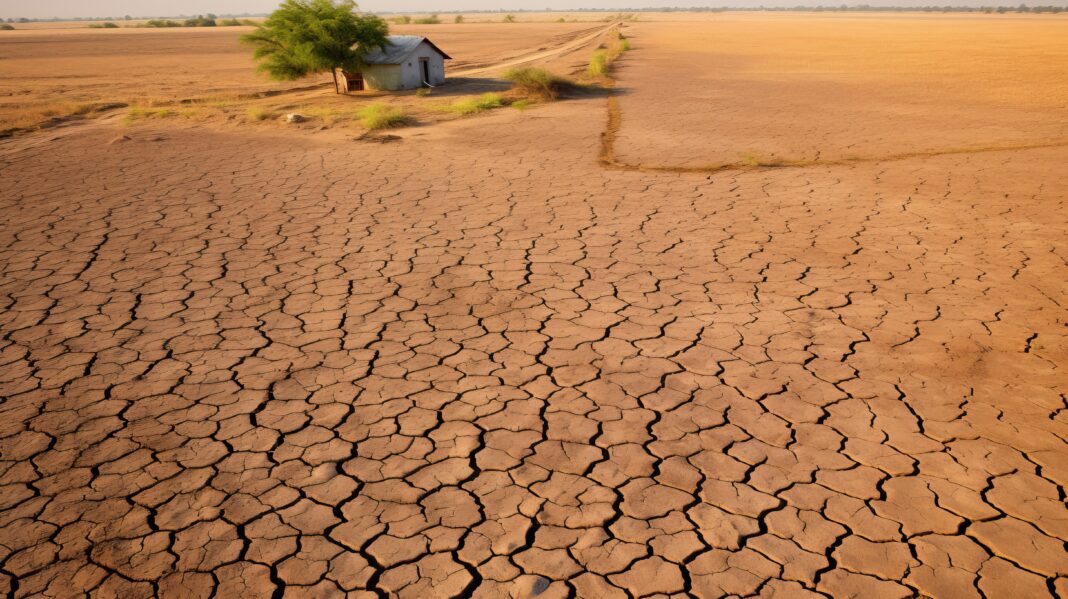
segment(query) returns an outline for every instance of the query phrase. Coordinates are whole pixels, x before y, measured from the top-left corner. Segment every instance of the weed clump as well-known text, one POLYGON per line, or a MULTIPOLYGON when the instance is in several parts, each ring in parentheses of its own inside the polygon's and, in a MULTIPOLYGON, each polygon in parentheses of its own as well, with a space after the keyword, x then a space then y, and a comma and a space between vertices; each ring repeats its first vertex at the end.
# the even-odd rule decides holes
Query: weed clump
POLYGON ((531 101, 528 99, 521 99, 511 103, 512 107, 522 111, 529 107, 531 105, 531 101))
POLYGON ((625 52, 631 49, 629 40, 624 37, 622 33, 617 30, 615 36, 608 45, 594 52, 587 70, 589 76, 597 78, 601 78, 608 77, 612 67, 612 63, 616 60, 625 52))
POLYGON ((129 109, 125 121, 130 122, 145 119, 155 119, 171 117, 176 114, 173 110, 167 109, 163 109, 147 108, 134 106, 129 109))
POLYGON ((415 19, 414 22, 416 24, 440 24, 441 20, 437 14, 433 14, 427 17, 415 19))
POLYGON ((400 127, 410 124, 413 119, 400 109, 383 104, 372 104, 356 112, 362 125, 369 130, 375 130, 400 127))
POLYGON ((603 77, 607 76, 609 69, 608 50, 598 50, 592 55, 590 63, 587 69, 587 73, 593 77, 603 77))
POLYGON ((457 101, 446 107, 446 110, 463 116, 480 113, 489 110, 503 106, 503 98, 500 94, 494 93, 487 93, 478 97, 465 100, 457 101))
POLYGON ((248 118, 255 121, 262 121, 270 119, 276 116, 270 112, 260 108, 250 108, 247 112, 248 118))
POLYGON ((564 92, 574 85, 571 81, 540 68, 520 68, 512 69, 505 73, 504 78, 513 84, 513 89, 528 98, 551 101, 556 99, 564 92))

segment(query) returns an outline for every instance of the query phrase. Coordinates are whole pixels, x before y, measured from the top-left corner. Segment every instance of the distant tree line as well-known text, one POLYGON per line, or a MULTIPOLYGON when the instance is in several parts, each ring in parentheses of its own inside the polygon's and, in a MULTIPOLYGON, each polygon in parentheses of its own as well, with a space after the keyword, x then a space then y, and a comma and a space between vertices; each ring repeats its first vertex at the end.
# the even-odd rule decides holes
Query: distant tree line
MULTIPOLYGON (((790 11, 822 12, 827 11, 888 12, 972 12, 995 13, 1057 13, 1068 12, 1068 7, 1048 5, 1032 6, 1025 4, 1010 6, 1000 6, 996 5, 976 7, 949 5, 907 6, 896 6, 854 5, 843 4, 839 5, 798 5, 789 7, 771 6, 756 6, 691 7, 669 6, 637 8, 577 8, 562 10, 544 9, 494 9, 451 11, 440 11, 444 14, 489 14, 510 12, 519 13, 541 13, 545 12, 566 13, 614 13, 623 15, 639 12, 692 12, 696 13, 713 12, 767 12, 790 11)), ((415 20, 401 16, 390 20, 401 24, 414 23, 415 20)), ((382 15, 402 14, 398 11, 379 11, 382 15)))
MULTIPOLYGON (((854 5, 842 4, 838 5, 800 5, 789 7, 770 6, 682 7, 652 7, 632 9, 608 8, 580 8, 565 10, 533 9, 442 11, 446 14, 465 13, 469 14, 514 12, 521 13, 556 12, 630 13, 651 12, 684 12, 695 13, 737 11, 760 12, 802 11, 807 12, 934 12, 1005 14, 1010 13, 1068 13, 1068 6, 1043 5, 1033 6, 1026 4, 1010 6, 995 5, 974 7, 949 5, 903 6, 854 5)), ((161 17, 150 18, 147 22, 149 27, 197 27, 251 25, 247 17, 262 17, 267 15, 262 14, 242 13, 217 16, 213 14, 191 16, 161 17)), ((54 22, 61 21, 110 21, 123 20, 128 21, 140 19, 127 15, 120 18, 112 17, 32 18, 7 18, 6 23, 54 22)), ((421 19, 399 17, 391 20, 402 24, 409 23, 432 24, 441 22, 437 14, 421 19)), ((399 14, 395 11, 384 11, 379 14, 399 14)))
MULTIPOLYGON (((0 19, 0 22, 14 23, 84 21, 130 21, 146 19, 156 21, 167 21, 181 23, 177 26, 186 26, 185 22, 201 19, 216 20, 219 26, 224 21, 228 24, 236 20, 241 24, 247 24, 242 19, 246 20, 250 17, 262 17, 266 14, 243 13, 237 14, 224 14, 218 15, 210 14, 204 15, 181 15, 165 17, 159 16, 147 16, 137 17, 126 15, 122 17, 108 16, 76 17, 26 18, 14 18, 0 19)), ((188 25, 192 26, 206 26, 204 25, 188 25)))

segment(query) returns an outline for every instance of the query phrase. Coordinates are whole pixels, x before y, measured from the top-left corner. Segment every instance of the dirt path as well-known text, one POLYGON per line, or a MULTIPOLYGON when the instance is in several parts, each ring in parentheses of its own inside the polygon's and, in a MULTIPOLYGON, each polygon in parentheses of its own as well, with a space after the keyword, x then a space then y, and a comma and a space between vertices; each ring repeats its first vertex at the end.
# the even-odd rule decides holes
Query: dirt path
POLYGON ((556 58, 583 47, 590 45, 605 35, 613 29, 619 26, 619 23, 611 23, 587 35, 580 36, 573 40, 553 48, 528 54, 489 66, 449 71, 449 76, 466 77, 477 75, 496 74, 506 69, 537 62, 541 62, 556 58))

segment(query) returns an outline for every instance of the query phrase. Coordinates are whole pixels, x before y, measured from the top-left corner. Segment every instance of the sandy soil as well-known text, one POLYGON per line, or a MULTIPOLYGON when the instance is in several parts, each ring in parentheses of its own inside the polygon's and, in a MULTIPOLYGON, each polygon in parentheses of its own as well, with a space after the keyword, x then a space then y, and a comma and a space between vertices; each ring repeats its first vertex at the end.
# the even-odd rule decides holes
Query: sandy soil
MULTIPOLYGON (((166 120, 129 127, 98 119, 0 142, 0 414, 0 590, 14 596, 187 597, 503 597, 784 596, 1068 597, 1068 400, 1068 272, 1066 146, 709 173, 605 168, 599 162, 610 100, 589 97, 411 130, 395 143, 361 143, 336 131, 223 131, 166 120)), ((653 22, 629 28, 636 47, 619 65, 620 157, 666 164, 691 155, 637 149, 636 135, 671 137, 703 159, 717 158, 696 140, 735 126, 734 141, 749 127, 706 107, 708 83, 691 73, 686 34, 673 41, 653 22), (666 110, 657 89, 666 77, 675 82, 677 118, 649 119, 666 110)), ((784 133, 743 144, 764 153, 769 139, 799 153, 825 140, 829 151, 842 151, 842 132, 796 140, 784 133)), ((870 145, 875 150, 940 147, 949 124, 870 145)), ((793 103, 768 112, 769 123, 822 122, 822 111, 793 103)), ((768 85, 742 68, 730 93, 756 98, 768 85)), ((850 130, 878 131, 886 121, 880 110, 869 121, 850 111, 850 130)), ((906 97, 873 82, 871 92, 882 108, 906 97)), ((737 27, 783 27, 781 19, 751 15, 737 27)), ((1043 77, 1021 69, 1017 81, 1041 94, 1043 77)), ((1044 68, 1018 39, 1016 64, 1044 68)), ((970 26, 946 19, 945 36, 970 26)), ((948 121, 954 109, 927 103, 948 121)), ((707 38, 729 29, 712 22, 707 38)))
POLYGON ((1052 143, 1068 140, 1068 36, 1063 18, 905 15, 888 16, 825 14, 770 15, 762 18, 729 14, 687 23, 655 23, 631 28, 634 48, 619 82, 627 94, 619 101, 628 126, 616 145, 620 160, 633 164, 702 166, 736 162, 809 161, 880 157, 888 155, 1052 143))

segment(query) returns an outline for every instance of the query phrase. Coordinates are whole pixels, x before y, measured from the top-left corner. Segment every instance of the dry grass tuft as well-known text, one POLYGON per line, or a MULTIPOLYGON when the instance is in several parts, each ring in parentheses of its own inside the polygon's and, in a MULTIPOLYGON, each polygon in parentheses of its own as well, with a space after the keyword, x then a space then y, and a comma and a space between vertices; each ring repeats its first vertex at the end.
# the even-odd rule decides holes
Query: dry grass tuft
POLYGON ((356 112, 362 125, 369 130, 376 130, 401 127, 411 124, 413 120, 411 116, 407 114, 401 109, 384 104, 372 104, 356 112))
POLYGON ((574 83, 567 79, 540 68, 520 68, 510 70, 504 75, 505 79, 513 84, 513 89, 526 98, 549 101, 557 99, 563 93, 574 86, 574 83))
POLYGON ((262 108, 254 108, 249 108, 246 114, 249 119, 255 121, 263 121, 272 119, 276 117, 275 114, 262 108))
POLYGON ((465 116, 479 113, 501 107, 504 105, 503 97, 497 93, 487 93, 477 97, 457 101, 444 107, 443 110, 465 116))

